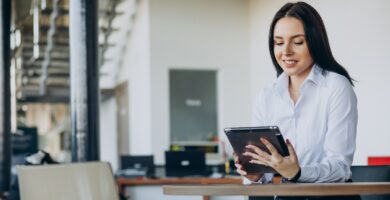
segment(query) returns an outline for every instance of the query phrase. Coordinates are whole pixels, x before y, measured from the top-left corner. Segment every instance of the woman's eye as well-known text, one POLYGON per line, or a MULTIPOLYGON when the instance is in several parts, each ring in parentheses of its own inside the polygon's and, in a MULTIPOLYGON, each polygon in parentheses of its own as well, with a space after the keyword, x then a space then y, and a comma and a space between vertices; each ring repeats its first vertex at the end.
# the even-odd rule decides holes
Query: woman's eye
POLYGON ((283 45, 283 42, 275 42, 275 45, 279 46, 283 45))
POLYGON ((303 43, 303 41, 302 41, 293 42, 297 45, 302 45, 303 43))

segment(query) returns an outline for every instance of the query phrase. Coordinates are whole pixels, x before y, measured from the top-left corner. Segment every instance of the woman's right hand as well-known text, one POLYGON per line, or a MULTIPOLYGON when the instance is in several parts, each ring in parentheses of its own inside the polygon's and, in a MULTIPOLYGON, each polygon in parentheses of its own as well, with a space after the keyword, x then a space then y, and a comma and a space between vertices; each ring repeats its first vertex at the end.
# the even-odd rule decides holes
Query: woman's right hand
POLYGON ((252 174, 248 174, 243 168, 242 164, 239 161, 239 160, 238 156, 234 153, 233 152, 234 158, 234 162, 237 169, 237 171, 236 169, 237 173, 241 174, 240 175, 245 177, 251 181, 256 182, 260 180, 262 178, 263 174, 261 173, 252 174))

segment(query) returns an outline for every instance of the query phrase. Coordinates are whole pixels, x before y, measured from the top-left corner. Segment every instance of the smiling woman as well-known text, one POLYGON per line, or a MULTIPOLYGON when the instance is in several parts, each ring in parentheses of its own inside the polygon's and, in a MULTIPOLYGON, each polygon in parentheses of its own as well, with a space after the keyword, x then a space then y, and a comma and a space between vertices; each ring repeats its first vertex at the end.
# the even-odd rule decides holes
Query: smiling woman
MULTIPOLYGON (((253 119, 253 126, 278 126, 286 141, 290 156, 281 156, 270 142, 262 138, 258 138, 268 149, 270 153, 265 152, 253 145, 247 145, 248 151, 243 154, 252 158, 251 163, 269 166, 273 168, 282 176, 284 181, 291 182, 351 182, 351 166, 355 150, 357 119, 357 100, 353 87, 352 79, 347 72, 334 58, 331 52, 325 28, 321 18, 317 11, 311 6, 303 2, 285 4, 276 14, 271 24, 269 35, 269 46, 271 57, 277 73, 278 79, 270 86, 264 89, 260 94, 255 104, 253 119)), ((245 176, 244 183, 269 183, 274 175, 261 173, 248 175, 243 169, 236 156, 236 165, 238 173, 245 176)), ((275 199, 310 199, 313 197, 296 197, 292 198, 278 197, 275 199)), ((359 195, 341 198, 344 199, 360 199, 359 195)), ((314 199, 327 199, 330 197, 317 197, 314 199)))
POLYGON ((289 85, 289 89, 292 100, 293 100, 295 104, 299 97, 298 88, 293 88, 293 86, 301 85, 311 70, 313 65, 313 59, 310 53, 305 39, 304 28, 302 22, 296 18, 292 17, 284 17, 279 20, 274 29, 274 56, 278 64, 283 70, 286 73, 290 76, 290 81, 295 83, 289 85))

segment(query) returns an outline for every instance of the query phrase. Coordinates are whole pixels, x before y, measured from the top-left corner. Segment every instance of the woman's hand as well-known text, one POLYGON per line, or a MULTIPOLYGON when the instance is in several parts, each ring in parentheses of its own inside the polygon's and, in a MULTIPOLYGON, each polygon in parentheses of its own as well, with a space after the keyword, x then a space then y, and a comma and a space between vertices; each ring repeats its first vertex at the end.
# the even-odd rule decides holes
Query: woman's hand
POLYGON ((242 176, 243 176, 252 181, 255 182, 259 181, 262 178, 263 174, 261 173, 253 174, 249 174, 243 169, 242 165, 239 161, 239 160, 238 156, 234 153, 233 152, 234 158, 234 162, 237 169, 236 171, 242 176))
POLYGON ((267 140, 263 138, 260 138, 260 141, 267 147, 271 154, 271 155, 263 151, 259 148, 253 145, 247 145, 246 148, 253 150, 253 152, 248 151, 242 154, 244 155, 252 157, 251 163, 254 163, 269 166, 276 170, 282 176, 286 178, 291 179, 299 172, 300 168, 297 156, 295 151, 292 145, 288 139, 286 141, 289 153, 289 156, 284 157, 280 155, 274 146, 267 140))

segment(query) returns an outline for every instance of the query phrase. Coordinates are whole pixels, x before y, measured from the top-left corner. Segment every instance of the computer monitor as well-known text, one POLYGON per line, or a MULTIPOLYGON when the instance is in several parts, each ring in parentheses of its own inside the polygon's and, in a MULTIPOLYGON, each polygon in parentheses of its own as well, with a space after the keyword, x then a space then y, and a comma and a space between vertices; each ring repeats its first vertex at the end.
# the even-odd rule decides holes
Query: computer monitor
POLYGON ((207 175, 207 171, 205 157, 205 151, 165 151, 165 159, 166 167, 165 165, 166 173, 166 177, 173 177, 194 176, 203 176, 207 175))
POLYGON ((139 155, 135 156, 131 155, 122 155, 121 158, 121 169, 145 169, 146 171, 147 176, 150 176, 155 174, 154 158, 153 155, 139 155))
POLYGON ((17 132, 12 134, 11 136, 12 150, 13 155, 23 155, 32 153, 36 153, 38 150, 38 132, 36 127, 18 127, 18 128, 17 132))

